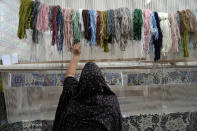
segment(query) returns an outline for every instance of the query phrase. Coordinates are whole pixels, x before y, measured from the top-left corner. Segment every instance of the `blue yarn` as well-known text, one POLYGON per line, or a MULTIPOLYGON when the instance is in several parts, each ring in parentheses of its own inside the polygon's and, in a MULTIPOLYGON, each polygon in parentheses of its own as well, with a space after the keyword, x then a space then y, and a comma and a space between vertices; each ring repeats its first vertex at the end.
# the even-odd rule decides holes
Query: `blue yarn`
POLYGON ((63 21, 62 17, 63 19, 61 9, 59 8, 57 16, 58 20, 57 18, 58 32, 58 52, 61 53, 63 49, 63 38, 64 40, 63 31, 63 21))
POLYGON ((95 21, 95 12, 96 14, 95 10, 89 10, 90 20, 91 36, 91 42, 89 42, 93 45, 96 45, 96 34, 95 21))
POLYGON ((155 33, 155 40, 158 40, 159 36, 159 34, 156 22, 154 12, 152 14, 152 18, 153 28, 154 28, 156 32, 155 33))
POLYGON ((115 19, 114 10, 111 9, 107 11, 107 33, 109 36, 109 41, 108 42, 112 44, 116 43, 115 42, 114 40, 115 36, 115 19))
POLYGON ((160 22, 159 17, 157 12, 154 12, 154 16, 156 21, 156 25, 158 30, 158 37, 159 35, 158 39, 153 40, 155 51, 155 56, 154 60, 157 61, 161 58, 160 57, 162 46, 162 42, 163 36, 162 31, 160 27, 160 22))

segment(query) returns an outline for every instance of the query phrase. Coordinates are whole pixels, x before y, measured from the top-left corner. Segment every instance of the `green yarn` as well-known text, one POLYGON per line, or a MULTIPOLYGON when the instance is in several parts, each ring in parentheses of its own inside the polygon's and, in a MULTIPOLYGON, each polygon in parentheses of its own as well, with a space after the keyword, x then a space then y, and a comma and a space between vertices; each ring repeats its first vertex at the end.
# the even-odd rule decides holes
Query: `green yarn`
POLYGON ((80 42, 80 35, 79 22, 79 11, 77 10, 73 10, 73 15, 74 17, 72 25, 73 23, 73 29, 74 43, 75 44, 79 42, 80 42))
POLYGON ((110 51, 109 48, 108 43, 109 37, 107 33, 107 11, 104 11, 102 12, 104 24, 104 28, 103 32, 104 30, 104 35, 103 42, 104 52, 109 52, 110 51))
POLYGON ((189 27, 186 20, 185 11, 180 12, 182 13, 183 18, 181 19, 183 19, 183 23, 185 27, 185 28, 182 39, 183 39, 184 54, 184 57, 189 57, 188 45, 189 39, 189 27))
POLYGON ((32 19, 31 15, 33 10, 33 3, 35 3, 31 0, 21 0, 21 3, 19 13, 19 20, 18 31, 17 35, 19 39, 22 39, 26 37, 26 29, 30 29, 31 28, 32 30, 32 19))
POLYGON ((141 9, 135 9, 133 13, 133 30, 134 40, 141 40, 141 32, 143 24, 142 11, 141 9))

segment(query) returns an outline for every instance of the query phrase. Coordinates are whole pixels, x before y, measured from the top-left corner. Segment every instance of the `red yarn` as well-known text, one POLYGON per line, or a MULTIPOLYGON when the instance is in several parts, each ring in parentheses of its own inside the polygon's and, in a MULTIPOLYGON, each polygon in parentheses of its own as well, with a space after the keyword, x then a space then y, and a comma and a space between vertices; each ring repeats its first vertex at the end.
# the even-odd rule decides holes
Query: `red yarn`
POLYGON ((54 45, 58 43, 58 30, 57 22, 57 18, 58 8, 59 10, 60 6, 55 6, 53 10, 52 26, 52 45, 54 45))

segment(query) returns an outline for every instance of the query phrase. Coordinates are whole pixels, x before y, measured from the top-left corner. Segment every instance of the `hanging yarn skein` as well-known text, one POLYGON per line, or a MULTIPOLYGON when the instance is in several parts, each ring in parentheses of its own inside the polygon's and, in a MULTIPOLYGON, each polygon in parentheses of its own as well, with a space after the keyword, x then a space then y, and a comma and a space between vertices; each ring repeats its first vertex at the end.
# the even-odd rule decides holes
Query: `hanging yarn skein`
POLYGON ((80 28, 79 25, 80 27, 79 22, 79 16, 80 18, 79 14, 80 15, 78 10, 73 10, 73 16, 75 16, 73 22, 73 29, 74 43, 75 44, 79 42, 80 42, 80 28))
POLYGON ((36 27, 38 31, 43 32, 45 32, 48 28, 48 18, 49 6, 45 4, 44 3, 40 9, 40 10, 38 14, 37 23, 36 27))
POLYGON ((159 15, 160 21, 160 26, 163 33, 163 46, 161 52, 164 54, 162 55, 167 55, 167 53, 171 50, 172 46, 172 42, 171 33, 170 23, 168 19, 168 13, 161 13, 160 11, 159 15))
POLYGON ((132 20, 130 11, 128 8, 119 8, 114 11, 115 15, 115 28, 116 28, 115 32, 116 36, 116 40, 120 47, 121 52, 122 51, 125 51, 126 47, 128 43, 128 40, 131 36, 132 29, 131 24, 130 24, 132 20))
POLYGON ((104 33, 102 40, 103 40, 102 43, 104 44, 100 44, 103 45, 104 49, 104 52, 109 52, 110 51, 108 45, 108 41, 109 37, 107 33, 107 11, 103 11, 102 13, 103 21, 103 27, 104 25, 103 30, 103 35, 104 33))
POLYGON ((172 13, 170 13, 168 14, 169 18, 168 17, 171 26, 171 30, 172 40, 172 47, 170 52, 175 53, 179 52, 178 51, 178 43, 180 39, 181 38, 179 29, 178 24, 176 18, 176 14, 172 13))
POLYGON ((156 20, 155 17, 154 12, 152 12, 152 20, 151 18, 152 22, 151 22, 153 26, 153 30, 150 32, 153 33, 154 39, 157 40, 158 40, 159 36, 159 32, 157 26, 156 20))
POLYGON ((141 32, 143 24, 142 11, 141 9, 135 9, 133 13, 133 33, 134 37, 133 35, 134 38, 132 39, 137 40, 141 40, 141 32))
POLYGON ((63 30, 63 18, 61 8, 58 9, 57 18, 58 32, 58 44, 57 49, 58 47, 58 52, 61 53, 63 49, 63 43, 64 39, 63 30))
POLYGON ((90 19, 90 23, 91 35, 91 42, 90 40, 91 45, 96 45, 96 33, 95 20, 96 11, 94 10, 89 10, 90 19))
MULTIPOLYGON (((176 19, 179 29, 180 37, 182 33, 181 32, 181 23, 182 19, 181 21, 182 16, 181 18, 182 14, 181 16, 180 14, 177 10, 176 15, 176 19)), ((181 51, 182 53, 184 49, 183 48, 182 38, 181 36, 178 44, 178 52, 179 50, 178 54, 180 55, 181 51)))
POLYGON ((197 32, 197 20, 195 16, 190 9, 187 9, 185 12, 186 19, 189 26, 189 32, 197 32))
POLYGON ((84 28, 83 18, 82 13, 83 9, 79 9, 79 18, 80 30, 81 34, 83 34, 85 29, 84 28))
POLYGON ((160 56, 162 46, 163 36, 160 26, 160 22, 159 17, 157 12, 154 12, 154 16, 156 23, 156 27, 153 27, 158 29, 158 40, 156 36, 154 40, 153 38, 154 49, 155 47, 155 51, 154 55, 155 53, 154 61, 158 61, 159 60, 161 55, 160 56))
MULTIPOLYGON (((154 28, 153 22, 153 16, 154 16, 153 12, 151 12, 149 20, 150 25, 150 29, 149 42, 149 46, 148 53, 152 53, 153 51, 154 46, 153 43, 153 39, 155 38, 156 32, 156 28, 154 28)), ((154 22, 155 22, 155 18, 154 17, 154 22)), ((154 23, 155 24, 157 23, 154 23)))
POLYGON ((52 31, 53 29, 53 11, 55 8, 55 6, 49 6, 49 10, 48 17, 49 21, 48 19, 49 23, 48 21, 49 26, 48 24, 50 30, 52 31))
POLYGON ((183 11, 181 12, 182 16, 183 25, 185 29, 183 33, 183 37, 182 35, 183 39, 182 37, 183 41, 184 53, 184 57, 189 57, 188 45, 189 39, 189 35, 188 37, 189 33, 189 27, 186 20, 185 11, 183 11))
POLYGON ((53 12, 52 15, 53 13, 52 24, 52 45, 58 45, 58 32, 57 19, 58 10, 60 7, 61 6, 56 6, 53 8, 53 12))
POLYGON ((107 33, 109 36, 109 41, 108 42, 113 44, 116 42, 114 41, 115 35, 115 18, 114 11, 112 10, 108 10, 107 13, 107 33))
POLYGON ((89 11, 87 10, 83 10, 82 13, 84 26, 85 30, 84 31, 84 36, 86 40, 90 41, 91 39, 91 33, 90 22, 90 18, 89 11))
POLYGON ((143 41, 144 41, 143 44, 143 48, 145 52, 147 52, 149 48, 150 38, 150 23, 151 11, 147 9, 145 11, 144 9, 143 15, 144 19, 144 23, 143 27, 144 31, 142 32, 144 33, 143 36, 144 34, 143 38, 144 36, 143 41))
POLYGON ((182 36, 185 30, 185 26, 184 26, 182 13, 179 11, 177 11, 179 15, 180 25, 180 29, 179 27, 180 31, 181 36, 182 36))
POLYGON ((32 24, 32 31, 33 29, 32 37, 32 41, 35 43, 39 43, 39 38, 38 38, 40 33, 39 32, 36 27, 38 14, 39 12, 40 6, 40 2, 39 1, 35 1, 33 5, 32 20, 33 21, 32 24))
POLYGON ((102 21, 103 23, 102 19, 102 15, 100 11, 97 11, 97 15, 96 28, 96 41, 97 45, 101 45, 101 40, 102 28, 102 24, 103 26, 102 21))
POLYGON ((67 9, 63 9, 64 24, 64 38, 65 44, 68 50, 71 50, 73 45, 73 28, 72 23, 73 17, 74 17, 72 12, 73 12, 71 8, 65 8, 67 9))
POLYGON ((31 0, 21 0, 21 3, 19 11, 19 19, 18 30, 17 35, 19 39, 24 39, 26 36, 26 29, 28 29, 32 28, 32 19, 31 14, 32 16, 33 6, 34 2, 31 0))

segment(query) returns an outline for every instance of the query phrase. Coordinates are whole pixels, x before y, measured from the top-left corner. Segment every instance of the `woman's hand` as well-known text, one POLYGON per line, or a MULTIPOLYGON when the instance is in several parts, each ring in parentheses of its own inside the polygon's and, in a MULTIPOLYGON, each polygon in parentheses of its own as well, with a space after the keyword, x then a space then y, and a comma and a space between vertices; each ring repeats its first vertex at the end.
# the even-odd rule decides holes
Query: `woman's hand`
POLYGON ((81 52, 81 45, 82 44, 78 43, 74 45, 73 48, 73 52, 74 56, 80 56, 81 52))

